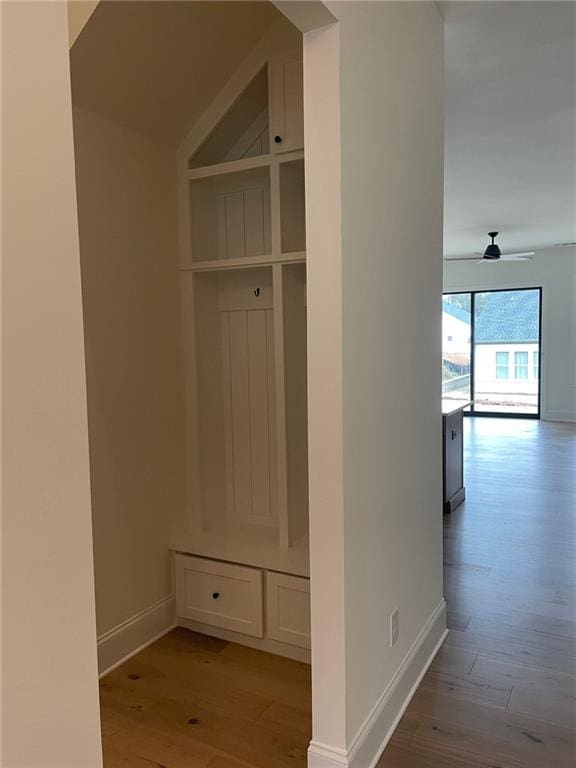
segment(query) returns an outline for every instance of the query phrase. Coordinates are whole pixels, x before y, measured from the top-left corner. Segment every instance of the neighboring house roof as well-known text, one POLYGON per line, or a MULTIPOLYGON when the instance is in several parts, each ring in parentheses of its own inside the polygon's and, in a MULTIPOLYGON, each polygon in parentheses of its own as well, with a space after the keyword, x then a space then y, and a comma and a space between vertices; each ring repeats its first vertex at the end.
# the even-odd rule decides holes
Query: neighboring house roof
POLYGON ((455 353, 443 352, 443 361, 461 367, 469 367, 470 363, 470 356, 460 353, 455 353))
POLYGON ((518 343, 539 342, 539 290, 524 290, 522 291, 503 291, 491 292, 487 294, 482 308, 478 313, 475 322, 475 339, 477 343, 518 343))
POLYGON ((463 309, 453 304, 448 301, 443 301, 443 312, 469 325, 470 325, 471 321, 470 313, 463 309))

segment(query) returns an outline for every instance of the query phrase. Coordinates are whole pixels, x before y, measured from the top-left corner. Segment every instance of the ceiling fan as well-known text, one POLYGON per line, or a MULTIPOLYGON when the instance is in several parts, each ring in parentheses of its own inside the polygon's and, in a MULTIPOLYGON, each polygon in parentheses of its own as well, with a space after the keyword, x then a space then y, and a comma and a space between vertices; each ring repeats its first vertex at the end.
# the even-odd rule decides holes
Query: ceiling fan
POLYGON ((491 242, 486 248, 484 252, 475 252, 474 256, 449 259, 450 260, 458 261, 475 260, 479 263, 497 262, 506 261, 523 261, 530 260, 536 255, 534 251, 503 254, 499 246, 494 242, 499 233, 493 230, 487 234, 491 238, 491 242), (482 258, 478 260, 475 256, 481 256, 482 258))

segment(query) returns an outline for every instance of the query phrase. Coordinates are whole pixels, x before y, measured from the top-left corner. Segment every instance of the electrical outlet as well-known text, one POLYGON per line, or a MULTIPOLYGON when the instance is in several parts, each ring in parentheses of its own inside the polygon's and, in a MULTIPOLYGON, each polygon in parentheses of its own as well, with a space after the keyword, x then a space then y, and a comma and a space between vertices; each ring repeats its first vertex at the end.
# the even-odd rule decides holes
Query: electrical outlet
POLYGON ((396 644, 399 638, 399 633, 400 629, 399 624, 399 610, 396 608, 390 616, 390 645, 393 646, 396 644))

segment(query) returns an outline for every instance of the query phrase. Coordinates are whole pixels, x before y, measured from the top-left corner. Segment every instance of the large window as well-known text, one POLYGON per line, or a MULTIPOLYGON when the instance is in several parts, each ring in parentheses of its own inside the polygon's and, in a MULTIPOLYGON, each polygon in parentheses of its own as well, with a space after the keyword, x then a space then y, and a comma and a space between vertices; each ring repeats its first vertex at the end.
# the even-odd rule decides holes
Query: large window
POLYGON ((541 288, 445 294, 443 298, 443 397, 447 399, 469 400, 473 403, 469 410, 477 414, 489 414, 539 416, 540 366, 540 320, 541 288))

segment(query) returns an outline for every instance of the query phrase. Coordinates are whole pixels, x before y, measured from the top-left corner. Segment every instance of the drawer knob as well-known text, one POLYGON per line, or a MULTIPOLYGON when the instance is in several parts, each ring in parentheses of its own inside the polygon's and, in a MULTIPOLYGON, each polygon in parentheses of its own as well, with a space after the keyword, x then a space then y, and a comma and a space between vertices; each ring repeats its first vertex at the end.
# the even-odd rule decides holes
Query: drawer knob
POLYGON ((212 593, 212 597, 215 601, 216 600, 220 597, 220 593, 218 592, 214 592, 212 593))
POLYGON ((274 142, 278 144, 282 142, 282 137, 278 135, 275 135, 274 140, 274 142))

